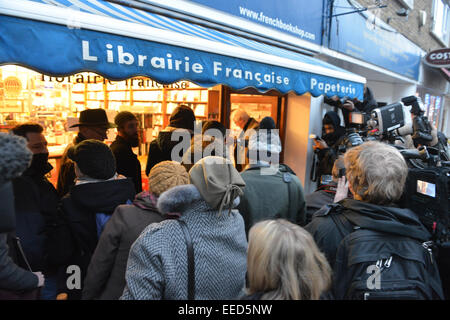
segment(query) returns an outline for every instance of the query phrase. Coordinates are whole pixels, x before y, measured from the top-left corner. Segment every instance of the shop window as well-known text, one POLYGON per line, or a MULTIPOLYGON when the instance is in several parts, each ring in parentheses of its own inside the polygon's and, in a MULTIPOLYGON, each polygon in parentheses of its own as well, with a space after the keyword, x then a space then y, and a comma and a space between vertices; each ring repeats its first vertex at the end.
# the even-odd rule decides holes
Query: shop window
MULTIPOLYGON (((129 111, 134 113, 140 121, 140 129, 141 145, 134 150, 141 162, 141 167, 145 168, 149 144, 169 123, 170 114, 178 106, 182 104, 187 105, 192 108, 198 121, 219 120, 219 92, 211 89, 201 87, 188 81, 180 81, 175 83, 164 85, 145 77, 137 77, 121 81, 111 81, 91 72, 85 72, 63 77, 52 77, 38 73, 29 69, 12 65, 0 66, 0 131, 6 132, 19 123, 36 122, 44 127, 44 133, 48 142, 51 161, 56 171, 52 173, 52 182, 56 182, 58 162, 68 144, 72 142, 77 133, 77 128, 69 128, 72 124, 77 123, 80 112, 86 109, 97 108, 104 108, 111 123, 119 111, 129 111)), ((110 144, 116 138, 116 129, 109 131, 107 139, 104 143, 110 144)))
MULTIPOLYGON (((230 100, 231 104, 231 109, 230 116, 232 116, 234 110, 241 109, 247 112, 248 115, 253 118, 259 122, 265 117, 269 116, 273 118, 277 123, 278 100, 278 96, 249 95, 240 94, 231 94, 230 100)), ((241 130, 234 122, 230 117, 230 128, 234 136, 235 135, 238 136, 241 130)))
POLYGON ((449 44, 450 36, 450 8, 447 0, 433 0, 433 20, 432 25, 431 32, 446 48, 449 44))

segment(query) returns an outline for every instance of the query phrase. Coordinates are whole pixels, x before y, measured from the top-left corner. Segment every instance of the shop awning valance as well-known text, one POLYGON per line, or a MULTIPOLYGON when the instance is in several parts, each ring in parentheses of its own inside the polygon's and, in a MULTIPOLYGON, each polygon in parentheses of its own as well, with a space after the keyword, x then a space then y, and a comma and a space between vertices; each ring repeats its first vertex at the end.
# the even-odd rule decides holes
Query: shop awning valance
POLYGON ((164 84, 172 83, 181 80, 188 80, 205 87, 222 84, 238 89, 253 87, 262 92, 275 89, 283 93, 291 91, 301 95, 308 92, 315 96, 320 95, 363 98, 364 78, 316 59, 297 53, 174 19, 106 1, 94 0, 38 0, 32 1, 18 0, 12 1, 0 0, 0 64, 17 64, 51 76, 65 76, 84 71, 92 71, 112 80, 121 80, 136 76, 145 76, 164 84))

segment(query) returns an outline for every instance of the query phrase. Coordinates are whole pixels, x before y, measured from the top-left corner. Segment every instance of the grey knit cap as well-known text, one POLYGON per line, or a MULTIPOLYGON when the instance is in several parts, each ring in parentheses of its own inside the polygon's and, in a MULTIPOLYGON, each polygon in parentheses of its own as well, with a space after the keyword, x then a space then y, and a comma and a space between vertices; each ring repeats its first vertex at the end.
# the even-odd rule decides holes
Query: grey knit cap
POLYGON ((8 181, 20 176, 28 167, 31 161, 32 157, 32 153, 27 147, 27 140, 24 138, 16 135, 4 133, 0 133, 0 185, 1 185, 8 181))
POLYGON ((199 191, 205 201, 214 209, 218 210, 220 215, 223 208, 229 208, 230 213, 233 205, 233 201, 239 196, 243 195, 243 188, 245 187, 245 183, 238 171, 234 167, 230 160, 221 157, 213 156, 209 156, 200 160, 193 166, 189 172, 190 181, 199 191))

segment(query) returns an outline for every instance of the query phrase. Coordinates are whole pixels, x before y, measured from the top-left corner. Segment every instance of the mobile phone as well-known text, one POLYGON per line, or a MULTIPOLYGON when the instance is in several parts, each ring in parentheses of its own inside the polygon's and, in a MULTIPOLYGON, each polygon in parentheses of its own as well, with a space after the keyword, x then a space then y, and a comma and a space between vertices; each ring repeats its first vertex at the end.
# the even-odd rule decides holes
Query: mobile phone
POLYGON ((339 178, 340 178, 346 175, 346 169, 345 168, 341 168, 340 170, 339 168, 339 178))
POLYGON ((322 140, 320 137, 314 134, 310 134, 310 139, 313 139, 318 141, 322 140))

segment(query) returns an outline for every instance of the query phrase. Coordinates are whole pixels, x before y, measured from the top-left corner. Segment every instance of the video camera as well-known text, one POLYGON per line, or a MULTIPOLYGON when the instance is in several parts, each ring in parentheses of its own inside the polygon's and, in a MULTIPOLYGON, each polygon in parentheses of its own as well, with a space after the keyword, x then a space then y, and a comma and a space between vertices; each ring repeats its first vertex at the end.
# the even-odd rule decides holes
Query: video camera
POLYGON ((399 150, 407 162, 413 159, 420 159, 429 166, 423 168, 419 167, 409 168, 402 204, 416 213, 421 221, 433 236, 433 240, 439 244, 450 242, 450 163, 443 161, 438 161, 438 156, 431 154, 427 148, 423 146, 417 149, 408 150, 408 149, 399 150))
POLYGON ((413 96, 409 96, 401 99, 401 102, 397 102, 381 107, 375 109, 369 114, 358 112, 351 112, 349 116, 349 129, 353 130, 348 132, 355 132, 355 128, 361 132, 359 133, 363 140, 372 140, 387 141, 393 145, 397 139, 403 141, 402 136, 411 135, 415 146, 424 145, 428 145, 433 139, 431 132, 432 128, 428 120, 424 115, 425 109, 420 97, 413 96), (410 118, 412 113, 413 119, 410 118), (406 107, 411 106, 411 108, 406 107))
POLYGON ((408 111, 401 102, 391 104, 381 107, 375 109, 369 114, 358 112, 351 112, 349 115, 349 126, 346 130, 346 134, 341 145, 339 147, 339 153, 343 153, 350 148, 361 144, 365 141, 373 140, 384 141, 394 144, 395 140, 402 140, 401 136, 412 133, 412 127, 408 111))

